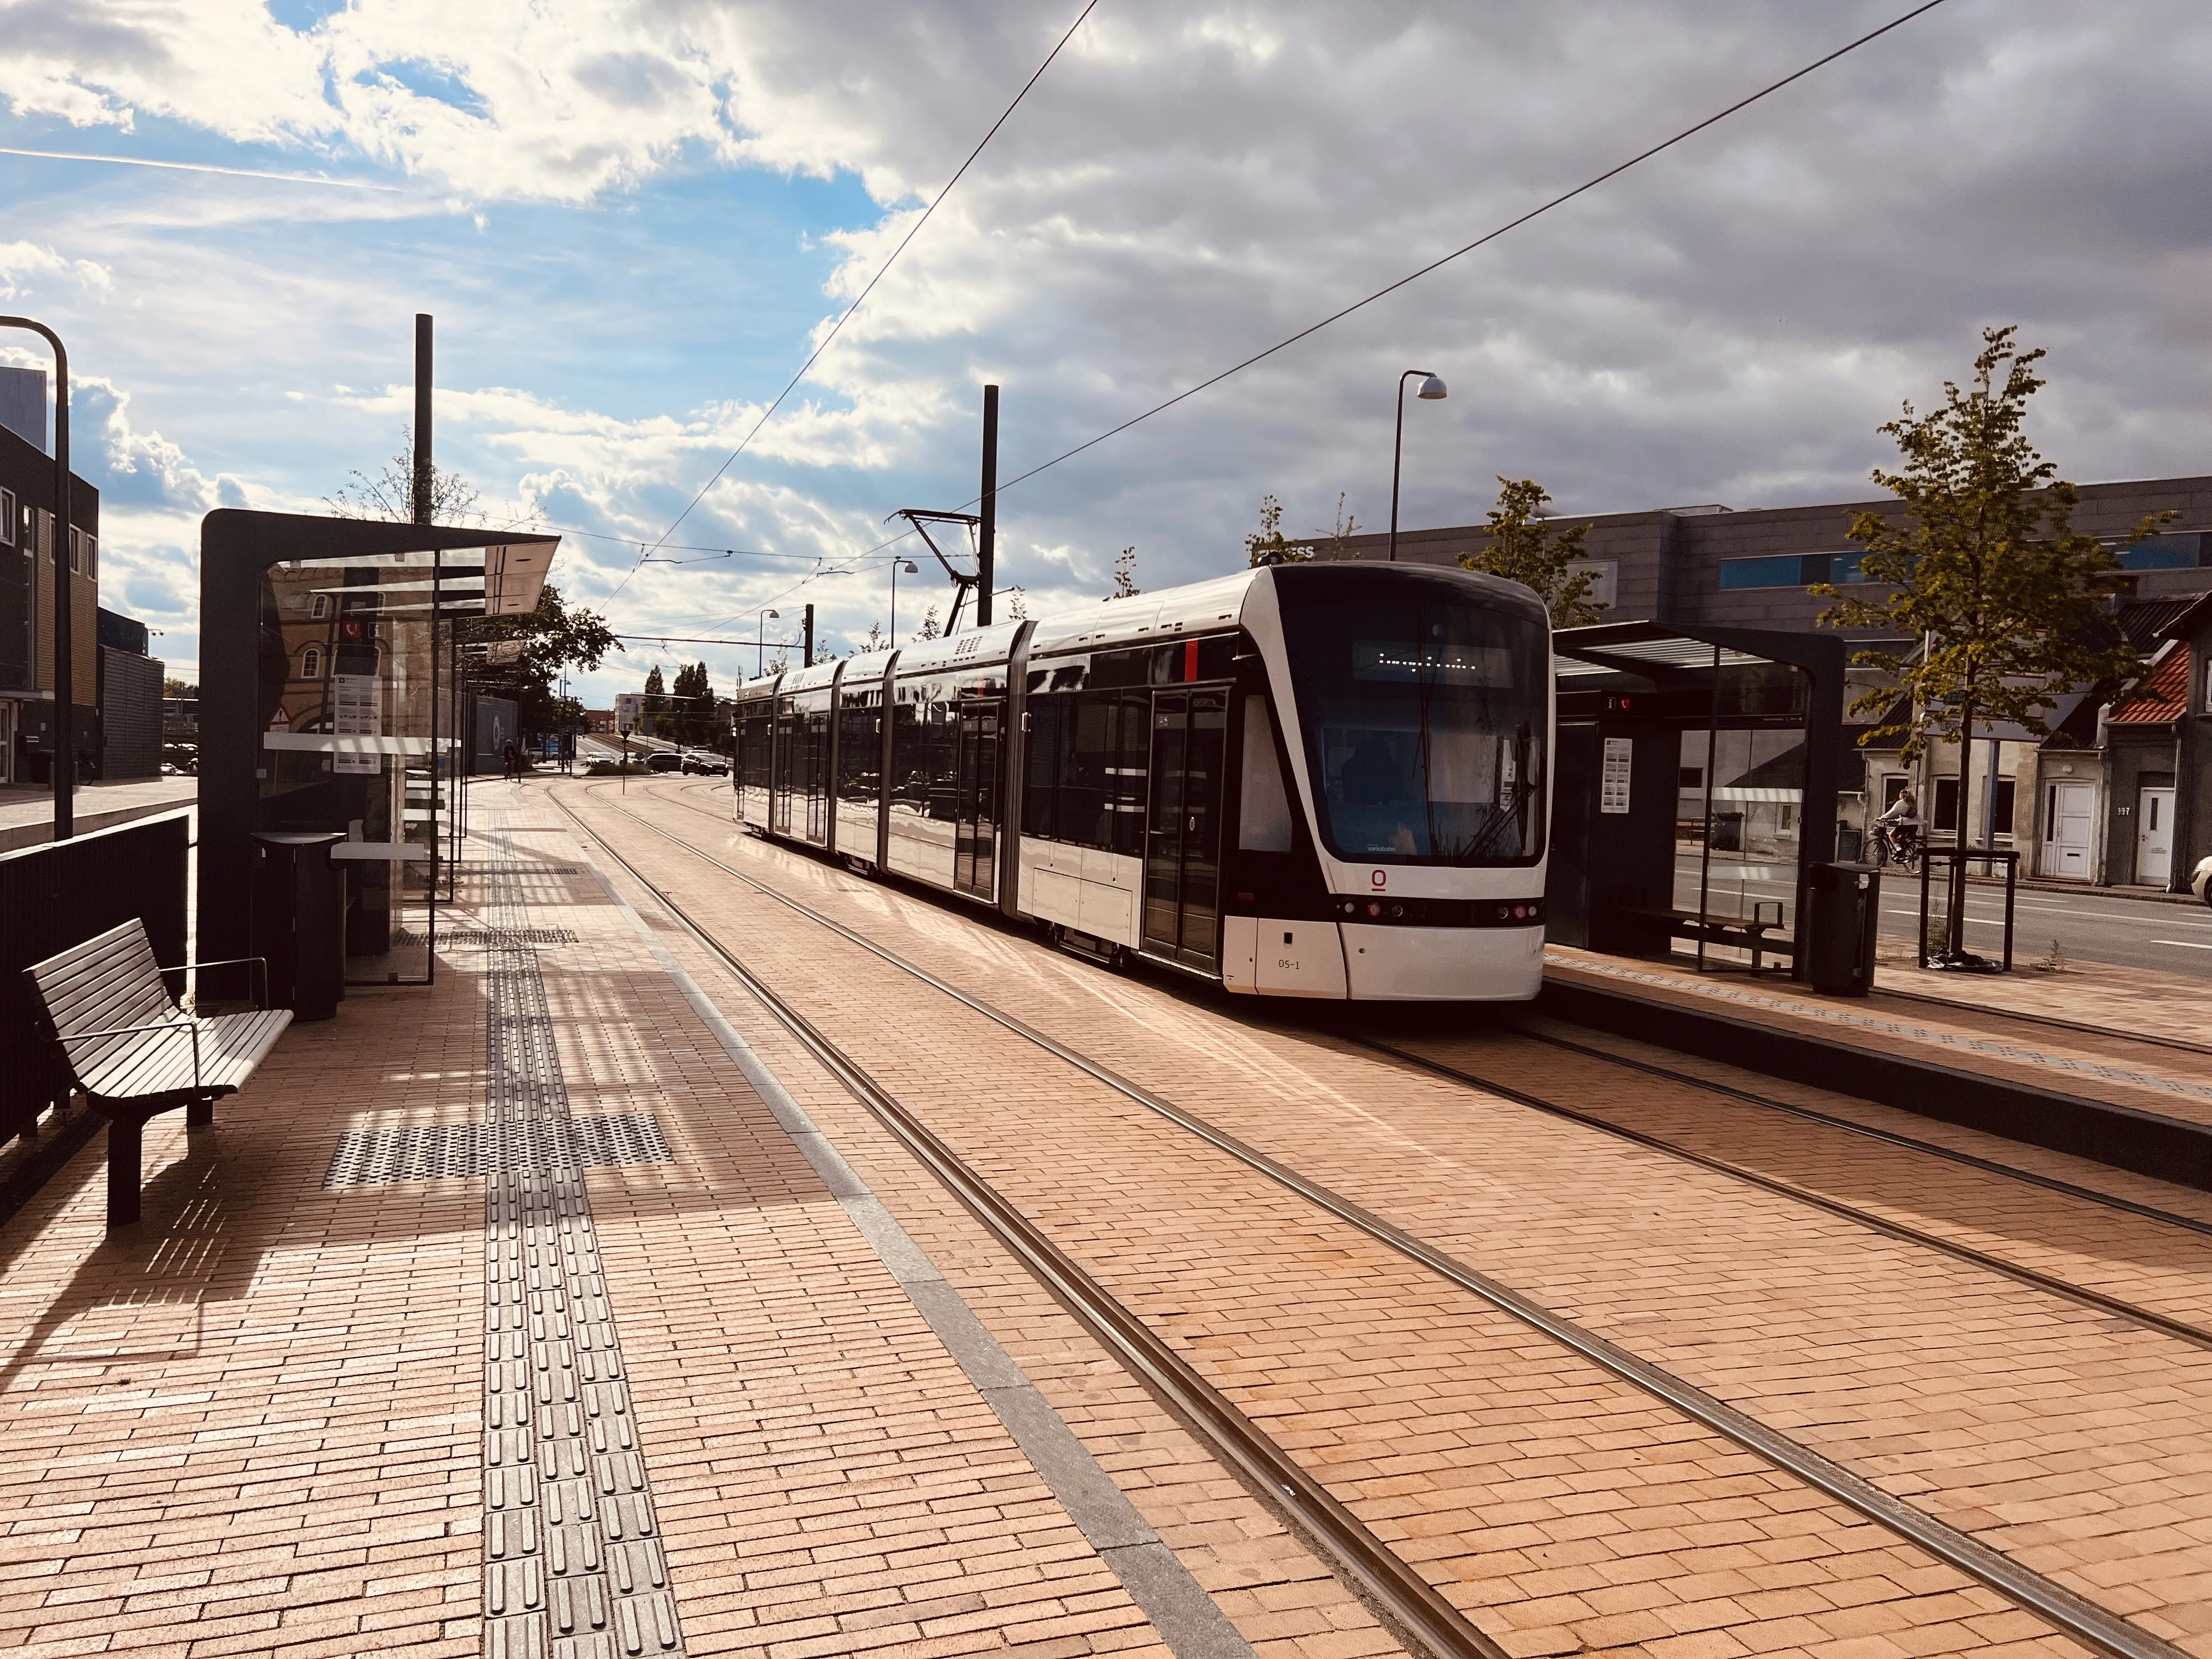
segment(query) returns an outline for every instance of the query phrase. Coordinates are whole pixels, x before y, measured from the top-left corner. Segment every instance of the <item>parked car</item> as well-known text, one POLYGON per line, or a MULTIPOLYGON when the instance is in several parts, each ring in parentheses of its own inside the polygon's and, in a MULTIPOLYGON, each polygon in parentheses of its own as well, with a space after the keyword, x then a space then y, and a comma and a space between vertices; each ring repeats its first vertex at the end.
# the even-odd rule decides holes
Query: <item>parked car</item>
POLYGON ((727 775, 730 769, 729 761, 725 757, 710 752, 700 751, 685 752, 682 759, 681 770, 687 775, 727 775))
POLYGON ((646 763, 649 770, 656 773, 676 772, 683 768, 683 757, 673 751, 654 751, 647 757, 646 763))

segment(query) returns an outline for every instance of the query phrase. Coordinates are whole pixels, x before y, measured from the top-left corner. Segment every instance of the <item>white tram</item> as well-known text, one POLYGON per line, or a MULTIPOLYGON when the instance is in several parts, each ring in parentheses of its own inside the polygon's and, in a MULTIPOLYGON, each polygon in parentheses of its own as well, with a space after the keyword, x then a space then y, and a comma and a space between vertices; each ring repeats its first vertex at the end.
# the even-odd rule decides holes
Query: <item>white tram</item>
POLYGON ((1043 925, 1060 944, 1108 962, 1128 952, 1261 994, 1380 1000, 1528 1000, 1540 984, 1553 698, 1550 631, 1543 606, 1525 587, 1480 574, 1427 567, 1309 561, 816 665, 750 683, 738 692, 734 785, 739 819, 769 836, 823 849, 869 872, 890 872, 1043 925))

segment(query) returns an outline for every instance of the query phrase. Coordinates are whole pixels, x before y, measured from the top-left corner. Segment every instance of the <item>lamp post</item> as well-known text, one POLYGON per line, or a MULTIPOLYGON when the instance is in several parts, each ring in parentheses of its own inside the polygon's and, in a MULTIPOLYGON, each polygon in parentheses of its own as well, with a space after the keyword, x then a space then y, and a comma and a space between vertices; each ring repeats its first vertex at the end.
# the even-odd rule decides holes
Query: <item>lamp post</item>
POLYGON ((759 623, 757 629, 757 678, 764 677, 764 641, 765 620, 772 618, 780 619, 780 611, 773 609, 766 609, 760 613, 759 623))
POLYGON ((1402 373, 1397 388, 1396 434, 1394 443, 1393 481, 1391 496, 1389 561, 1395 562, 1396 556, 1399 510, 1399 489, 1401 465, 1403 423, 1403 398, 1407 380, 1417 375, 1424 377, 1417 396, 1425 400, 1443 400, 1448 393, 1444 383, 1433 372, 1411 368, 1402 373))
POLYGON ((55 672, 55 755, 53 765, 53 840, 59 842, 73 836, 73 792, 76 766, 73 710, 73 588, 69 544, 71 532, 67 356, 62 340, 53 331, 32 319, 0 315, 0 326, 26 329, 42 336, 52 348, 56 362, 55 468, 52 563, 56 599, 53 609, 53 652, 55 672))
POLYGON ((918 566, 912 561, 894 559, 891 567, 890 626, 888 642, 895 648, 896 641, 896 589, 897 577, 902 571, 909 574, 918 574, 918 566))

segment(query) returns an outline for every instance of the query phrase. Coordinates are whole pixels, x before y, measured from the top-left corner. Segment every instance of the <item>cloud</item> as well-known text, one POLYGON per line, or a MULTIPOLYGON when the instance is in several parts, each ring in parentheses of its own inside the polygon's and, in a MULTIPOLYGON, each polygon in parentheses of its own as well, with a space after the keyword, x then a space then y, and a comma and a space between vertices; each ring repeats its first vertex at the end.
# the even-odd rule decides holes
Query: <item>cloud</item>
POLYGON ((85 288, 105 293, 113 289, 112 271, 94 261, 66 258, 51 246, 18 240, 0 244, 0 298, 14 300, 36 291, 32 278, 49 272, 69 276, 85 288))
MULTIPOLYGON (((848 640, 888 616, 889 550, 854 564, 897 505, 959 506, 975 493, 980 386, 1005 388, 1002 472, 1010 477, 1401 275, 1896 14, 1899 0, 1796 8, 1566 0, 1548 6, 1105 0, 813 372, 671 540, 781 556, 645 568, 612 596, 913 222, 1073 15, 990 0, 958 7, 549 0, 362 0, 297 31, 246 3, 161 9, 15 0, 0 89, 21 119, 179 127, 243 147, 217 160, 284 168, 365 160, 423 182, 403 201, 195 177, 53 204, 4 283, 67 284, 146 434, 113 477, 118 511, 181 514, 206 490, 305 506, 397 445, 407 313, 440 313, 440 454, 474 476, 500 510, 573 526, 560 578, 630 631, 750 631, 760 607, 817 600, 823 631, 848 640), (769 199, 814 204, 798 225, 746 218, 769 199), (105 292, 54 261, 112 272, 105 292)), ((2033 431, 2065 471, 2081 479, 2206 471, 2212 143, 2212 18, 2182 0, 2130 0, 2087 10, 2057 0, 1955 1, 1534 224, 1001 498, 1001 568, 1044 605, 1103 591, 1115 550, 1133 542, 1148 588, 1234 566, 1263 492, 1280 495, 1296 531, 1327 525, 1340 489, 1365 525, 1388 519, 1395 375, 1415 363, 1443 373, 1452 396, 1407 411, 1404 521, 1479 520, 1501 473, 1540 478, 1568 511, 1855 498, 1884 450, 1877 423, 1965 368, 1983 321, 2014 320, 2053 353, 2033 431)), ((899 605, 908 626, 932 586, 926 553, 899 605)), ((703 652, 725 673, 753 653, 703 652)))

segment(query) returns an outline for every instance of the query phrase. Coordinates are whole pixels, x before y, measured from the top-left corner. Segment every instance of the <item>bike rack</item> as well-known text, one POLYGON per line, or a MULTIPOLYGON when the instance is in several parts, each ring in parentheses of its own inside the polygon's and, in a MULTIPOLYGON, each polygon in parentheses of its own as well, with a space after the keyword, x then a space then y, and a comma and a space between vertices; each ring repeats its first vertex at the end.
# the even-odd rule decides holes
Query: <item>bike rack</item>
POLYGON ((1923 966, 1938 969, 2010 972, 2013 966, 2017 866, 2021 854, 2016 850, 1966 847, 1935 848, 1922 842, 1917 950, 1923 966), (1964 932, 1961 928, 1961 950, 1954 955, 1948 949, 1931 953, 1928 947, 1933 871, 1938 861, 1948 866, 1947 896, 1961 893, 1968 879, 1966 866, 1982 862, 1989 879, 1989 866, 2003 865, 2005 900, 2001 966, 1992 967, 1988 958, 1964 948, 1964 932))

